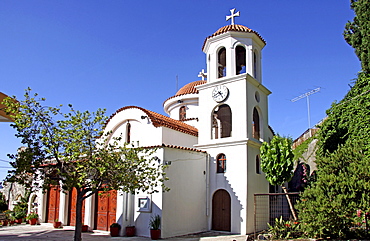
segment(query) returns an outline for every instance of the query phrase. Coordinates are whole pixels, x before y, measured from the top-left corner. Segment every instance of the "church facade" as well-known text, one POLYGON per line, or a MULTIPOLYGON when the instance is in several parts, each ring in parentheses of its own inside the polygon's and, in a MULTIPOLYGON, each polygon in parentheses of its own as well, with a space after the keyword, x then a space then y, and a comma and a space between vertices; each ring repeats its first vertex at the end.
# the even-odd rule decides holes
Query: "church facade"
MULTIPOLYGON (((137 236, 149 236, 149 219, 157 213, 162 219, 162 238, 178 236, 211 230, 218 230, 241 234, 248 234, 254 232, 254 193, 268 193, 269 186, 260 168, 259 149, 263 141, 269 141, 274 134, 268 124, 268 97, 271 92, 262 84, 262 50, 265 45, 264 39, 256 32, 242 25, 234 24, 234 9, 231 15, 232 23, 221 28, 204 40, 203 49, 206 58, 207 70, 200 73, 201 80, 194 81, 184 86, 173 96, 164 101, 163 107, 168 117, 137 106, 129 106, 119 109, 110 118, 106 127, 115 136, 124 135, 126 143, 139 142, 140 146, 157 148, 156 155, 158 161, 168 165, 166 172, 169 180, 164 183, 170 190, 149 195, 145 193, 131 194, 112 191, 108 194, 94 196, 84 201, 83 222, 92 229, 109 230, 110 223, 117 222, 122 226, 121 235, 125 235, 125 226, 135 226, 137 236)), ((44 194, 40 192, 31 197, 38 202, 36 206, 42 222, 52 222, 57 218, 65 225, 73 226, 75 221, 73 192, 66 194, 56 188, 44 194)))

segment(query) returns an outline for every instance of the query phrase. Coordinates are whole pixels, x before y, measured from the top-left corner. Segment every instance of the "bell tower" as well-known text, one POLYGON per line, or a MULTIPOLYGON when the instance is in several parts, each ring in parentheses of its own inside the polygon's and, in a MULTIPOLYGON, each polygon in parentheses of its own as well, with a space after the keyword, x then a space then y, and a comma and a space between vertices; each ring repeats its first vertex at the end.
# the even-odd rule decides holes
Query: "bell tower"
POLYGON ((209 37, 207 37, 202 48, 207 57, 207 65, 208 81, 216 81, 221 78, 234 76, 246 73, 250 75, 259 82, 261 83, 262 78, 261 71, 261 59, 262 57, 261 52, 266 44, 263 38, 255 31, 242 25, 234 24, 234 17, 239 16, 239 12, 235 13, 232 8, 231 15, 226 17, 228 19, 232 19, 232 24, 222 27, 209 37))
POLYGON ((207 83, 195 87, 199 90, 199 104, 198 143, 195 147, 206 151, 210 154, 209 173, 209 190, 212 209, 209 224, 211 229, 227 231, 244 234, 253 232, 253 207, 254 193, 268 193, 268 183, 260 171, 259 156, 259 149, 263 141, 268 141, 272 136, 272 132, 268 125, 268 108, 267 97, 271 92, 262 85, 262 70, 261 66, 262 50, 266 44, 264 39, 255 31, 247 27, 235 23, 235 18, 241 15, 233 9, 226 20, 231 20, 231 24, 222 27, 205 39, 202 50, 206 54, 207 72, 207 83), (227 208, 217 209, 219 202, 231 204, 229 214, 223 214, 227 208), (223 217, 225 215, 225 220, 216 219, 212 217, 223 217), (221 200, 223 196, 228 200, 221 200), (221 224, 230 224, 225 226, 221 224))

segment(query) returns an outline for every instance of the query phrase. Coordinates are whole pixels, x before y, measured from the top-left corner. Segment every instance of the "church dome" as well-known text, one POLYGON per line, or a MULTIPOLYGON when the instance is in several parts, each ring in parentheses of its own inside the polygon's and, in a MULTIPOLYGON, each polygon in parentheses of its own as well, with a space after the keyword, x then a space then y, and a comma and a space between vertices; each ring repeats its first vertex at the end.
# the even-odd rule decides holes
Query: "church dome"
POLYGON ((205 80, 199 80, 187 84, 178 90, 174 97, 177 96, 188 94, 197 94, 200 92, 194 87, 196 86, 204 84, 208 81, 205 80))
POLYGON ((255 34, 266 44, 265 40, 259 34, 259 33, 245 26, 237 24, 233 24, 231 25, 227 25, 219 29, 213 34, 205 39, 202 49, 203 49, 207 40, 214 37, 230 31, 236 32, 240 32, 253 33, 255 34))
POLYGON ((200 92, 194 87, 200 85, 207 83, 207 81, 205 80, 199 80, 187 84, 178 90, 176 94, 174 96, 170 97, 164 101, 164 103, 170 99, 180 96, 188 94, 197 94, 200 92))
POLYGON ((189 125, 197 127, 198 117, 198 111, 197 113, 199 98, 198 96, 199 92, 195 87, 201 85, 206 84, 208 80, 199 80, 187 84, 178 90, 176 94, 164 101, 163 106, 165 112, 173 119, 182 121, 186 121, 189 125))

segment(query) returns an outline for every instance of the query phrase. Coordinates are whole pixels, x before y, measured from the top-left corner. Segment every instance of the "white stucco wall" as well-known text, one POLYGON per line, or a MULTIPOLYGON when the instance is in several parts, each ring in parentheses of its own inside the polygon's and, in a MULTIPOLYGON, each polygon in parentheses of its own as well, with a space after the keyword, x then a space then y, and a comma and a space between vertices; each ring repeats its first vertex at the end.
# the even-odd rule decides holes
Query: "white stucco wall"
MULTIPOLYGON (((217 190, 222 189, 226 190, 229 194, 231 198, 231 232, 236 233, 245 233, 245 225, 246 215, 245 211, 247 203, 246 204, 247 184, 247 149, 245 144, 241 143, 237 145, 230 145, 231 143, 223 145, 215 146, 209 146, 206 150, 211 156, 209 165, 210 165, 209 171, 210 179, 210 194, 209 198, 210 202, 210 210, 212 210, 212 201, 213 195, 217 190), (217 173, 217 164, 216 159, 219 153, 222 153, 226 155, 226 173, 217 173)), ((211 229, 212 225, 212 211, 210 211, 210 215, 208 219, 208 228, 211 229)))
MULTIPOLYGON (((159 157, 164 162, 170 164, 165 171, 169 180, 165 182, 166 187, 169 187, 171 191, 163 193, 159 187, 159 193, 150 194, 142 193, 136 194, 134 198, 134 205, 128 206, 134 209, 132 213, 137 236, 149 237, 149 221, 152 216, 159 214, 162 218, 162 238, 178 236, 191 233, 195 233, 207 230, 206 205, 206 196, 206 153, 190 151, 166 147, 158 149, 155 155, 159 157), (140 211, 138 204, 138 199, 147 197, 151 200, 151 207, 149 211, 140 211)), ((125 208, 120 208, 122 215, 116 214, 125 218, 125 208)), ((124 197, 121 201, 125 202, 124 197)))
POLYGON ((130 136, 131 142, 137 143, 138 140, 140 146, 148 146, 161 144, 161 132, 160 128, 156 128, 152 125, 151 121, 147 118, 142 119, 142 116, 147 116, 146 113, 139 109, 135 108, 131 109, 127 109, 123 110, 115 115, 109 122, 105 130, 112 130, 113 132, 112 137, 119 137, 121 134, 123 138, 122 143, 126 142, 126 138, 127 124, 129 122, 131 126, 130 136))
POLYGON ((164 143, 167 144, 193 148, 193 147, 197 142, 197 137, 195 136, 184 133, 168 128, 164 127, 160 127, 162 130, 163 135, 162 136, 162 142, 160 143, 164 143))
POLYGON ((191 233, 196 233, 208 230, 206 211, 207 206, 206 197, 207 199, 206 184, 207 179, 206 162, 207 154, 205 153, 188 151, 175 149, 165 148, 165 161, 171 163, 166 170, 167 177, 170 179, 164 183, 171 189, 169 192, 163 193, 162 234, 162 238, 184 235, 191 233))
POLYGON ((164 110, 172 119, 179 120, 179 111, 180 107, 184 106, 188 107, 186 109, 186 119, 194 118, 198 118, 198 94, 187 94, 175 97, 168 100, 164 103, 164 110))
MULTIPOLYGON (((136 236, 150 237, 150 233, 149 224, 150 218, 156 214, 162 216, 163 202, 162 189, 160 186, 155 190, 159 191, 156 193, 150 194, 143 192, 139 192, 135 194, 133 202, 134 206, 129 204, 129 207, 134 209, 128 209, 129 215, 133 215, 133 219, 136 230, 136 236), (139 198, 149 198, 150 202, 150 210, 141 210, 138 206, 138 202, 139 198)), ((163 164, 164 158, 164 149, 159 147, 153 155, 158 157, 163 164)), ((122 215, 125 216, 125 214, 122 215)))
POLYGON ((197 143, 197 137, 181 132, 172 129, 167 127, 155 127, 152 123, 149 118, 142 119, 142 116, 146 116, 146 113, 139 109, 127 109, 120 112, 113 117, 108 124, 106 128, 108 130, 114 130, 110 139, 111 141, 113 137, 123 136, 122 143, 126 142, 127 123, 129 122, 131 126, 130 137, 130 141, 136 145, 139 141, 139 146, 147 146, 160 145, 163 143, 171 145, 176 145, 188 147, 193 147, 193 145, 197 143))
POLYGON ((26 192, 26 188, 23 186, 17 183, 4 182, 3 184, 3 188, 0 190, 3 194, 8 204, 8 208, 9 210, 13 210, 15 204, 19 201, 21 197, 24 197, 26 192))
MULTIPOLYGON (((246 221, 245 223, 246 227, 245 233, 249 234, 254 232, 254 194, 269 193, 269 184, 265 177, 265 175, 261 170, 260 174, 256 173, 256 156, 260 153, 259 151, 260 143, 250 141, 247 146, 248 150, 248 154, 247 175, 247 189, 246 196, 247 200, 246 217, 246 221)), ((265 221, 268 222, 268 215, 265 221)))

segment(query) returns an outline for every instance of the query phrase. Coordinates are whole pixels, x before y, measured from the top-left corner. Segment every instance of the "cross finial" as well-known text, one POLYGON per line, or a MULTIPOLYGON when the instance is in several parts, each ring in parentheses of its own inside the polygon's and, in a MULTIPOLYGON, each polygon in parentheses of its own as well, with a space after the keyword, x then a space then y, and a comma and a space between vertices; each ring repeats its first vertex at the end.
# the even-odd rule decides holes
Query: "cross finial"
POLYGON ((203 81, 204 80, 206 80, 204 79, 208 76, 207 75, 204 71, 204 70, 203 68, 201 72, 199 72, 198 77, 201 77, 203 81))
POLYGON ((240 16, 240 12, 239 11, 235 13, 234 14, 235 9, 236 8, 230 10, 231 14, 230 16, 226 16, 226 20, 227 22, 230 18, 231 20, 231 25, 234 25, 234 19, 235 17, 239 17, 240 16))

